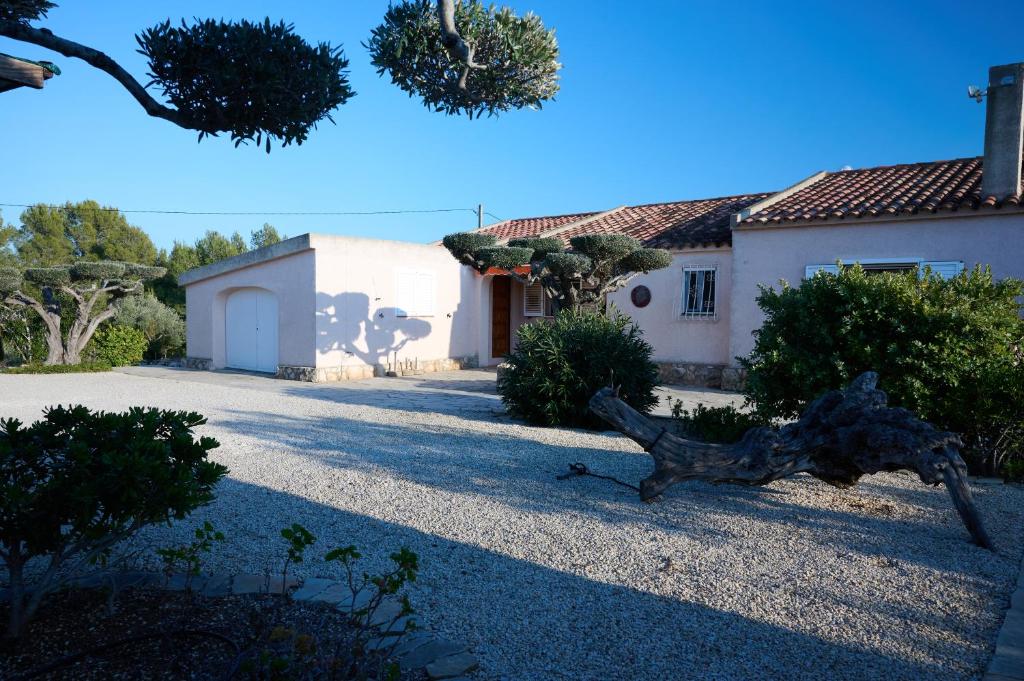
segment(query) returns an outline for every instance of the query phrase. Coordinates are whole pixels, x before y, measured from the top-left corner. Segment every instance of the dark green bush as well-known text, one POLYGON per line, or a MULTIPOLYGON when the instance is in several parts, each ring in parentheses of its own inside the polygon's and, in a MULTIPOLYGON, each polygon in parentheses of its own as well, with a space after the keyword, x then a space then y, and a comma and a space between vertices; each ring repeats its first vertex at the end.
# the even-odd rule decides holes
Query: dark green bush
POLYGON ((126 266, 124 263, 108 261, 97 262, 87 261, 79 261, 69 267, 70 277, 74 280, 96 281, 116 279, 124 276, 126 271, 126 266))
POLYGON ((562 240, 556 237, 530 237, 511 239, 507 242, 509 247, 522 247, 531 249, 533 253, 531 260, 543 260, 545 256, 551 253, 559 253, 565 251, 565 246, 562 240))
POLYGON ((476 254, 484 269, 492 267, 509 270, 519 266, 529 264, 533 252, 531 248, 517 247, 503 247, 497 246, 479 249, 476 254))
POLYGON ((684 409, 681 401, 676 401, 672 406, 672 416, 676 420, 679 430, 679 434, 685 437, 711 443, 731 444, 739 441, 749 429, 769 425, 769 421, 759 414, 743 412, 732 406, 714 407, 706 407, 700 403, 691 411, 684 409))
POLYGON ((12 374, 53 374, 76 373, 86 373, 105 372, 111 370, 111 365, 104 362, 85 362, 75 365, 61 365, 27 364, 20 366, 3 369, 1 373, 12 374))
POLYGON ((658 402, 654 392, 658 374, 657 366, 651 361, 652 347, 643 338, 641 331, 627 316, 609 318, 599 313, 563 309, 554 321, 524 325, 518 329, 518 348, 506 358, 507 367, 498 380, 498 391, 510 414, 539 425, 556 426, 606 427, 601 420, 589 411, 588 401, 599 388, 613 384, 618 387, 620 399, 644 414, 658 402))
POLYGON ((129 326, 114 324, 98 330, 93 337, 87 350, 87 354, 93 361, 111 366, 130 366, 140 363, 149 344, 147 337, 141 330, 129 326))
POLYGON ((442 238, 442 243, 456 259, 461 260, 466 256, 471 256, 481 249, 495 246, 497 238, 492 234, 477 232, 462 232, 448 235, 442 238))
POLYGON ((973 472, 997 472, 1002 455, 993 450, 1005 430, 1019 427, 1024 409, 1024 373, 1018 353, 1024 334, 1018 299, 1024 292, 1024 282, 1012 279, 995 281, 988 270, 976 269, 948 280, 932 275, 919 277, 915 272, 872 274, 854 266, 835 274, 820 272, 796 288, 762 289, 758 302, 766 317, 750 357, 740 360, 748 370, 746 396, 761 415, 771 418, 794 418, 812 400, 825 391, 843 386, 868 369, 880 373, 880 388, 888 392, 890 404, 907 408, 940 428, 962 434, 966 445, 965 457, 973 472))
POLYGON ((76 570, 105 556, 116 544, 137 533, 142 526, 182 518, 213 499, 213 489, 228 469, 207 459, 207 454, 219 444, 209 437, 194 439, 193 430, 206 421, 200 414, 133 408, 124 413, 93 412, 81 405, 69 408, 57 407, 44 411, 44 419, 26 427, 17 419, 0 419, 0 556, 6 565, 11 593, 8 635, 16 636, 38 608, 43 598, 76 570), (27 563, 39 559, 45 571, 25 574, 27 563))
POLYGON ((29 268, 24 271, 24 279, 39 286, 48 286, 57 287, 69 284, 71 280, 69 268, 65 267, 51 267, 49 268, 29 268))

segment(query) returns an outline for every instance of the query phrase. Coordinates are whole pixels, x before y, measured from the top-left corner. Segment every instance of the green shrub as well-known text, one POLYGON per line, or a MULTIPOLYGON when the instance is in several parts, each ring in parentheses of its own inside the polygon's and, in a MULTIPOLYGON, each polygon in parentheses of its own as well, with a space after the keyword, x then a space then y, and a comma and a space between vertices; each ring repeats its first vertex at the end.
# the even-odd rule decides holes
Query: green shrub
POLYGON ((1024 482, 1024 459, 1017 458, 1006 462, 1003 466, 1002 471, 1002 475, 1005 482, 1024 482))
POLYGON ((511 414, 538 425, 559 426, 604 427, 603 422, 589 411, 588 401, 600 387, 613 384, 618 388, 620 399, 644 414, 658 402, 654 392, 658 374, 657 366, 651 361, 652 347, 645 341, 639 328, 627 317, 621 315, 610 318, 596 312, 564 310, 552 321, 525 325, 519 328, 517 349, 506 358, 507 367, 499 379, 497 386, 502 399, 511 414))
POLYGON ((180 314, 172 308, 164 304, 151 294, 140 296, 131 296, 119 300, 116 305, 117 310, 114 320, 116 324, 137 329, 143 333, 147 341, 146 358, 162 358, 181 354, 185 345, 185 324, 180 314))
POLYGON ((80 568, 106 556, 113 546, 138 532, 144 526, 182 518, 213 499, 213 489, 228 469, 207 459, 208 452, 219 445, 213 438, 193 439, 194 428, 206 422, 200 414, 133 408, 124 413, 93 412, 81 405, 69 408, 57 407, 44 411, 44 419, 26 427, 16 419, 0 419, 0 556, 6 565, 11 596, 8 635, 16 637, 38 608, 44 597, 80 568), (27 563, 38 560, 42 570, 25 573, 27 563))
POLYGON ((148 346, 147 338, 143 332, 135 328, 119 324, 113 324, 100 329, 94 334, 86 353, 92 361, 107 364, 111 366, 128 366, 137 364, 142 361, 145 352, 148 346))
POLYGON ((946 281, 935 275, 918 277, 915 272, 872 274, 854 266, 834 274, 821 272, 794 288, 784 286, 779 292, 763 286, 758 302, 766 317, 750 357, 740 360, 748 370, 746 396, 763 417, 792 418, 822 392, 843 386, 868 369, 880 373, 880 388, 888 392, 890 404, 906 408, 940 428, 960 433, 965 440, 965 457, 973 472, 993 473, 998 470, 995 447, 1003 432, 1020 426, 1024 412, 1024 368, 1017 353, 1024 335, 1018 299, 1024 292, 1024 283, 1013 278, 995 282, 990 271, 977 268, 946 281))
POLYGON ((52 374, 105 372, 111 370, 111 365, 104 362, 94 362, 88 363, 84 362, 77 365, 61 365, 27 364, 20 366, 3 369, 1 373, 12 374, 52 374))
POLYGON ((691 411, 684 409, 681 401, 676 401, 672 406, 672 415, 678 425, 680 435, 705 442, 727 444, 738 442, 749 429, 770 424, 760 414, 743 412, 730 405, 719 407, 706 407, 700 403, 691 411))

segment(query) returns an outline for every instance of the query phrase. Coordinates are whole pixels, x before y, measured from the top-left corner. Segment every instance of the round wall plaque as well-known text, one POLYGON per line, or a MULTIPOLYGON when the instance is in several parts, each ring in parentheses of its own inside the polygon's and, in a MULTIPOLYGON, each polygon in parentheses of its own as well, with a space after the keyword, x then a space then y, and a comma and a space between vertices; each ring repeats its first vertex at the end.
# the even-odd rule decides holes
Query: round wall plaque
POLYGON ((632 289, 630 296, 632 303, 637 307, 642 308, 647 306, 651 301, 651 293, 649 288, 644 285, 638 285, 632 289))

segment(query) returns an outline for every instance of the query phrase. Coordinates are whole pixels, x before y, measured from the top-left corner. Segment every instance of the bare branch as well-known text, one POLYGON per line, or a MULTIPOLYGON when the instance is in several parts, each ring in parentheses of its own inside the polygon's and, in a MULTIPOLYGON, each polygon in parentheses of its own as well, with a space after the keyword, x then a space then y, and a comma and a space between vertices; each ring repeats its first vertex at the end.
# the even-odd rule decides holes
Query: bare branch
POLYGON ((105 53, 55 35, 48 30, 35 28, 18 22, 0 21, 0 35, 11 39, 36 45, 52 50, 68 57, 81 59, 92 66, 105 72, 114 78, 131 94, 150 116, 161 118, 184 128, 191 129, 201 129, 180 111, 165 106, 156 101, 135 78, 105 53))

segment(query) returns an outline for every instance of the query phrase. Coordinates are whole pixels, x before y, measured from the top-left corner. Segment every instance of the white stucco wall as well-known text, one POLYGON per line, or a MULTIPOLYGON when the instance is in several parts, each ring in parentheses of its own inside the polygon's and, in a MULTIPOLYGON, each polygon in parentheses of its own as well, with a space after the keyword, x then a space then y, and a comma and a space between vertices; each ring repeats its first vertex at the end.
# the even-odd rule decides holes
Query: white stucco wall
POLYGON ((312 249, 234 270, 189 284, 186 288, 187 352, 188 357, 210 359, 214 368, 225 367, 224 316, 225 302, 230 293, 240 288, 253 287, 271 291, 278 299, 279 365, 311 366, 315 358, 315 316, 314 312, 315 258, 312 249))
POLYGON ((935 217, 897 221, 827 223, 823 225, 773 228, 758 227, 734 229, 733 234, 733 279, 731 299, 732 322, 728 350, 729 360, 749 353, 753 347, 753 331, 763 323, 763 316, 756 303, 758 284, 778 285, 780 278, 798 286, 807 265, 889 258, 917 258, 934 261, 963 261, 968 269, 978 264, 990 265, 995 276, 1024 278, 1024 214, 992 214, 982 215, 966 213, 953 217, 935 217))
POLYGON ((722 364, 729 362, 728 348, 731 313, 732 254, 728 248, 708 248, 673 252, 673 262, 669 267, 633 278, 626 287, 609 296, 615 306, 637 322, 654 348, 654 360, 660 362, 676 362, 722 364), (716 315, 714 319, 681 317, 684 266, 713 266, 717 267, 716 315), (651 291, 651 301, 645 308, 638 308, 631 302, 630 293, 637 285, 646 285, 651 291))
POLYGON ((401 242, 314 234, 309 238, 316 253, 315 296, 315 340, 312 344, 317 367, 387 364, 397 354, 399 361, 417 359, 424 361, 477 355, 479 350, 479 300, 482 277, 456 262, 444 247, 401 242), (432 273, 435 287, 434 314, 427 316, 402 317, 397 314, 397 278, 400 270, 432 273))

